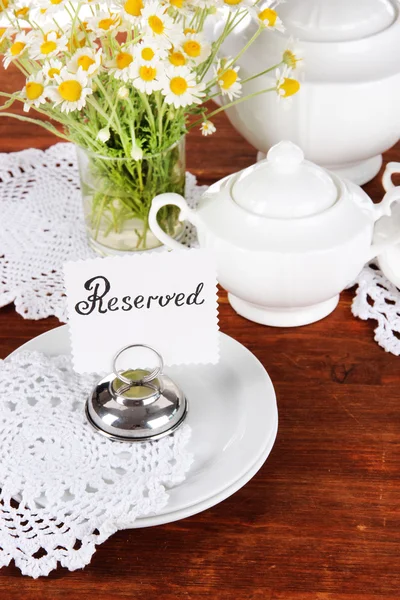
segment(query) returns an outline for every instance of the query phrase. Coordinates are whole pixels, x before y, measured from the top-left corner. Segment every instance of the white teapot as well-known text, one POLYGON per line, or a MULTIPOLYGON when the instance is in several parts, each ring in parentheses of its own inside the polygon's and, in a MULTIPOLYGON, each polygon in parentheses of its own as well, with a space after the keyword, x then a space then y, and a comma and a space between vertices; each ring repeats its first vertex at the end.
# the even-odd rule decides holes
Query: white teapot
POLYGON ((291 142, 284 141, 270 149, 266 159, 211 186, 203 196, 197 209, 191 210, 184 199, 176 193, 159 194, 153 201, 149 217, 150 228, 158 239, 171 249, 182 248, 181 244, 166 234, 157 223, 157 213, 165 205, 177 205, 181 210, 181 220, 185 219, 197 227, 199 246, 211 249, 216 259, 219 283, 227 290, 230 303, 239 314, 258 323, 275 326, 300 326, 322 319, 335 309, 341 292, 357 277, 364 264, 400 240, 400 211, 394 211, 398 216, 381 220, 387 225, 379 227, 379 241, 373 241, 375 224, 384 215, 390 216, 393 203, 400 202, 400 187, 393 187, 391 177, 394 172, 400 173, 400 163, 389 163, 383 184, 391 188, 380 204, 375 205, 360 187, 304 159, 303 151, 291 142))
MULTIPOLYGON (((283 33, 275 30, 264 32, 244 54, 240 52, 257 30, 257 25, 251 17, 242 20, 241 26, 234 30, 223 45, 221 55, 234 57, 239 54, 240 76, 242 80, 251 79, 242 86, 244 95, 255 94, 252 98, 234 105, 227 110, 228 117, 244 138, 264 154, 281 139, 289 139, 300 146, 308 159, 360 185, 376 176, 382 164, 382 153, 394 145, 400 138, 400 7, 398 0, 287 0, 276 8, 287 30, 283 33), (256 94, 275 85, 275 71, 254 79, 253 75, 282 60, 282 54, 290 45, 290 37, 296 38, 293 50, 303 58, 293 73, 301 78, 301 91, 292 98, 291 110, 285 110, 285 102, 277 102, 274 94, 256 94)), ((216 23, 217 34, 223 25, 216 23)))

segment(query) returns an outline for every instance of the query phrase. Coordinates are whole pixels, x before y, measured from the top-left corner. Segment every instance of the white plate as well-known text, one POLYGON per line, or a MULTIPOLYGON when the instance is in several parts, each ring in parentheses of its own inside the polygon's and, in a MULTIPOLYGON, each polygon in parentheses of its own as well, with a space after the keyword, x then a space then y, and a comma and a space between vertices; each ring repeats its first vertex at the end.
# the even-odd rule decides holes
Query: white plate
POLYGON ((223 491, 202 502, 200 502, 184 509, 148 517, 140 518, 135 521, 133 528, 141 528, 161 525, 187 518, 206 510, 212 507, 226 499, 232 495, 248 483, 261 468, 268 457, 273 447, 275 441, 278 428, 278 421, 277 419, 274 432, 271 438, 265 448, 260 457, 245 475, 223 491))
MULTIPOLYGON (((140 527, 165 523, 192 515, 218 503, 242 487, 257 471, 266 459, 275 441, 278 419, 275 392, 266 370, 250 351, 227 335, 221 333, 220 346, 221 355, 219 365, 201 365, 165 368, 165 372, 180 385, 188 397, 189 411, 186 422, 192 427, 192 434, 188 449, 194 454, 194 462, 184 483, 171 489, 169 503, 159 515, 138 520, 136 527, 140 527)), ((42 352, 48 355, 70 354, 68 326, 62 326, 31 340, 14 352, 25 350, 42 352)))

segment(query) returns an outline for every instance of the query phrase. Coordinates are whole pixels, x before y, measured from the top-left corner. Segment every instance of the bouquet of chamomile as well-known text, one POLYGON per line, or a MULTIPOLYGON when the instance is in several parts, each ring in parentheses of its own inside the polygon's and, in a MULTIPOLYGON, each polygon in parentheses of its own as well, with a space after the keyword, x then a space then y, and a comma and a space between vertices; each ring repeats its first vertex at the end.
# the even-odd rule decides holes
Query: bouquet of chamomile
MULTIPOLYGON (((12 63, 27 77, 23 89, 12 94, 0 93, 4 100, 0 114, 36 123, 77 145, 87 226, 93 245, 118 250, 146 249, 152 245, 147 222, 152 197, 166 191, 184 193, 185 174, 184 157, 184 135, 191 127, 200 126, 204 136, 216 132, 212 119, 219 111, 244 100, 238 60, 259 35, 268 34, 268 30, 284 28, 277 12, 269 3, 252 0, 120 0, 98 2, 94 0, 0 0, 0 48, 5 69, 12 63), (224 41, 248 14, 257 24, 256 33, 236 57, 223 56, 222 49, 224 41), (207 23, 219 17, 218 37, 206 35, 207 23), (218 95, 225 98, 220 108, 206 102, 218 95), (13 104, 22 102, 26 115, 12 112, 13 104), (51 121, 32 117, 32 110, 50 117, 51 121)), ((272 66, 251 78, 277 68, 275 86, 257 93, 272 92, 284 99, 298 92, 300 86, 283 56, 281 64, 272 66)), ((160 224, 168 233, 178 235, 179 224, 175 208, 170 207, 160 213, 160 224)))

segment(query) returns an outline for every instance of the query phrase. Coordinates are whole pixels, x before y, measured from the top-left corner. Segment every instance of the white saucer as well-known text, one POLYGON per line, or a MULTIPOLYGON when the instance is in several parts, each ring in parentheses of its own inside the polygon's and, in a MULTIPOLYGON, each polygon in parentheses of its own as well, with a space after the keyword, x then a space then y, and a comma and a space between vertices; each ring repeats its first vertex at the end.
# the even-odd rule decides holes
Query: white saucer
MULTIPOLYGON (((165 368, 165 373, 177 382, 187 395, 189 404, 189 413, 186 421, 193 429, 188 448, 194 455, 194 461, 185 481, 171 490, 169 502, 160 515, 138 519, 134 527, 142 527, 171 522, 200 512, 220 502, 238 490, 250 480, 266 460, 275 441, 278 419, 275 393, 270 378, 262 365, 249 350, 233 339, 221 333, 220 347, 221 357, 218 365, 201 365, 165 368)), ((42 352, 48 355, 68 354, 70 350, 67 326, 62 326, 33 339, 14 352, 25 350, 42 352)))
POLYGON ((225 500, 243 487, 251 480, 262 467, 269 455, 273 447, 275 441, 278 428, 278 421, 277 419, 274 432, 271 438, 266 445, 260 457, 245 475, 228 488, 204 501, 184 509, 148 517, 140 518, 135 521, 133 528, 141 528, 155 526, 164 524, 187 518, 206 510, 225 500))

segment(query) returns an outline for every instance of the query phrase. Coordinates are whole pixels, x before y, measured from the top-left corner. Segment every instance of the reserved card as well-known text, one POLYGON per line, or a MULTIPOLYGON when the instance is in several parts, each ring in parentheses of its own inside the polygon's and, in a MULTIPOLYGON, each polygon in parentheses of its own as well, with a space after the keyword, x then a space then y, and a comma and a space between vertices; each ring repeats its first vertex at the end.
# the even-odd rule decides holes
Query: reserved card
POLYGON ((198 363, 217 363, 219 358, 218 315, 216 266, 210 253, 206 250, 192 250, 131 255, 122 257, 102 258, 66 263, 64 268, 74 369, 79 373, 94 372, 111 372, 114 355, 125 346, 132 344, 145 344, 155 348, 162 356, 166 365, 198 363))

